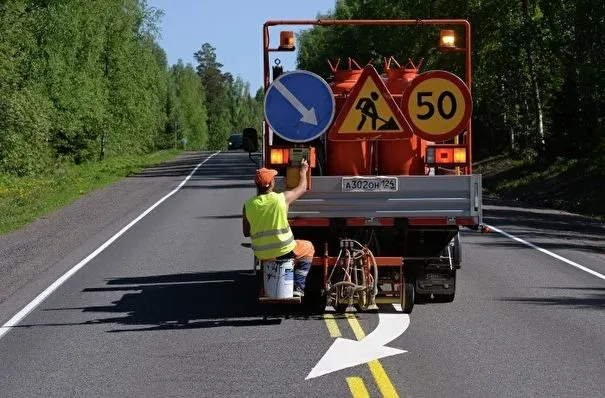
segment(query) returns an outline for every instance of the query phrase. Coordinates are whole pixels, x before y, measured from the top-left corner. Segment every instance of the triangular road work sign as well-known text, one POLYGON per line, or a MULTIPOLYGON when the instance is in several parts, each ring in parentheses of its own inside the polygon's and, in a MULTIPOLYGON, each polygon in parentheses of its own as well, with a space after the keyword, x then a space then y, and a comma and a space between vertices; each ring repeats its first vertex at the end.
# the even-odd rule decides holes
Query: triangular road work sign
POLYGON ((412 130, 373 65, 367 65, 362 72, 358 80, 349 95, 329 133, 329 139, 336 141, 347 141, 363 139, 399 139, 412 137, 412 130))

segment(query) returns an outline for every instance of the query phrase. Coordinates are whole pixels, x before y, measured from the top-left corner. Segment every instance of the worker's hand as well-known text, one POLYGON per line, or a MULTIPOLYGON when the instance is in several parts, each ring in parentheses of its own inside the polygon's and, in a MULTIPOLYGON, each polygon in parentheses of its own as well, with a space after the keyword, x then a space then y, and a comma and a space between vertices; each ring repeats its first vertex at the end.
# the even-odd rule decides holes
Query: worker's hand
POLYGON ((301 176, 306 176, 307 172, 309 168, 309 165, 306 159, 303 158, 301 161, 300 168, 300 172, 301 176))

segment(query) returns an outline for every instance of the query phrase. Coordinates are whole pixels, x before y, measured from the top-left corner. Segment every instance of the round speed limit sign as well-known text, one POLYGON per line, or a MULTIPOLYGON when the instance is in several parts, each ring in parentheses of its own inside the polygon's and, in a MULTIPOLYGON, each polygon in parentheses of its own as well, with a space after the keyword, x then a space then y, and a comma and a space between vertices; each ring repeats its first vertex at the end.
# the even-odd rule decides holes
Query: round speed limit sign
POLYGON ((403 95, 401 108, 406 118, 417 136, 428 141, 443 141, 453 138, 461 133, 463 128, 469 123, 472 112, 472 101, 470 91, 464 82, 457 76, 449 72, 439 70, 426 72, 417 76, 407 88, 403 95))

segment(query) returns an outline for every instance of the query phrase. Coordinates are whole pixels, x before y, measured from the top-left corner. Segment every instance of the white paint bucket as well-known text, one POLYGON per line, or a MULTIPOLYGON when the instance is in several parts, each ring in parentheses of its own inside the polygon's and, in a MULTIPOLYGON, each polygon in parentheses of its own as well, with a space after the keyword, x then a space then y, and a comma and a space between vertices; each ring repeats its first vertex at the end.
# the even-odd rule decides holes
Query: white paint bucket
POLYGON ((264 286, 265 296, 273 298, 293 298, 294 260, 295 259, 287 259, 289 260, 271 261, 265 261, 263 264, 264 286))

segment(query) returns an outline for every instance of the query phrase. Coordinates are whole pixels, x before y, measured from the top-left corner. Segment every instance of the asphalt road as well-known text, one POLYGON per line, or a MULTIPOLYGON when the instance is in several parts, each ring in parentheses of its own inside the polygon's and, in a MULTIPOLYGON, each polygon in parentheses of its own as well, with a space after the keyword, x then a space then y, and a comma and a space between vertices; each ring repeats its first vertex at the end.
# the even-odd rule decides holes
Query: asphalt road
POLYGON ((486 199, 485 221, 490 225, 544 249, 547 253, 498 233, 462 232, 463 266, 458 275, 457 297, 453 303, 416 305, 410 317, 385 304, 379 311, 392 317, 380 330, 406 330, 387 345, 405 352, 309 379, 305 378, 339 336, 356 341, 379 327, 378 313, 352 314, 346 317, 296 314, 289 318, 271 317, 264 322, 257 300, 250 253, 242 246, 240 211, 243 201, 254 192, 251 177, 255 166, 243 153, 202 154, 185 156, 181 161, 154 169, 98 192, 13 234, 0 237, 0 326, 4 324, 62 275, 79 263, 82 267, 12 327, 0 328, 0 396, 206 397, 229 396, 281 397, 322 396, 415 396, 563 396, 602 397, 605 391, 605 279, 605 225, 573 215, 508 206, 486 199), (84 265, 82 260, 163 197, 163 201, 84 265), (201 161, 208 159, 178 191, 174 191, 201 161))

